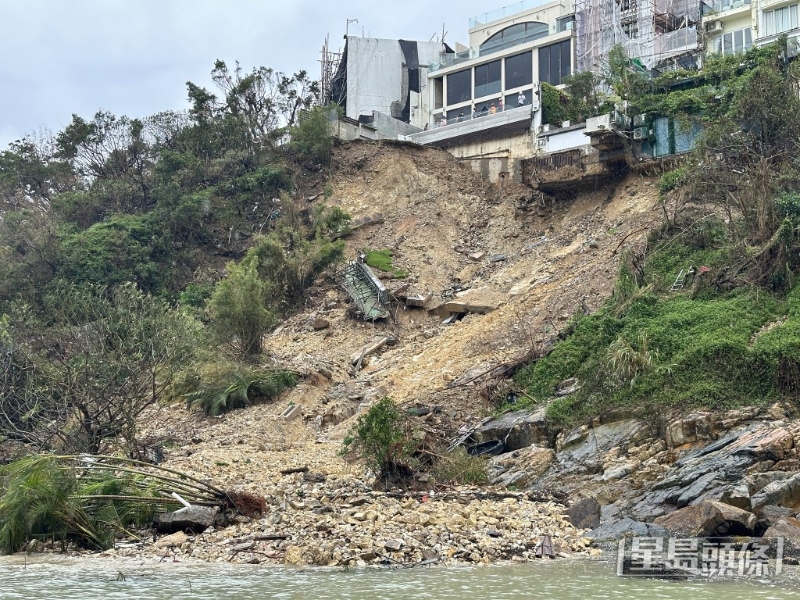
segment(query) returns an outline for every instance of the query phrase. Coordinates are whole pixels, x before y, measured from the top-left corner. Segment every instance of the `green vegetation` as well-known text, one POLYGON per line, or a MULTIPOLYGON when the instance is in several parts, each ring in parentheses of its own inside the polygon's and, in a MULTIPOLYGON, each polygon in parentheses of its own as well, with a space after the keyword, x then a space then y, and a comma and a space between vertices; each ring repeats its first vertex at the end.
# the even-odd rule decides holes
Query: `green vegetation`
POLYGON ((410 436, 408 435, 406 419, 400 407, 389 397, 383 397, 370 408, 367 412, 360 416, 349 434, 343 442, 343 453, 352 453, 355 457, 364 461, 368 468, 374 472, 381 480, 402 475, 410 460, 410 436))
POLYGON ((447 455, 440 458, 431 470, 436 482, 440 483, 458 485, 482 485, 488 483, 488 476, 486 470, 486 460, 482 457, 469 455, 464 447, 459 446, 447 455))
MULTIPOLYGON (((736 56, 711 56, 699 72, 672 72, 652 80, 617 47, 611 54, 605 80, 613 92, 612 101, 628 100, 628 114, 649 113, 702 123, 703 131, 695 150, 682 158, 676 167, 662 175, 658 189, 664 224, 651 236, 645 250, 624 256, 612 299, 594 315, 577 315, 551 353, 518 372, 516 380, 537 403, 552 398, 559 383, 573 376, 581 382, 579 392, 548 404, 548 417, 557 425, 568 426, 595 415, 622 408, 644 417, 697 408, 726 408, 781 400, 797 401, 800 379, 800 356, 797 272, 800 267, 800 197, 796 192, 800 178, 796 141, 800 136, 800 101, 795 84, 800 77, 800 62, 785 60, 786 40, 736 56), (689 272, 683 288, 671 289, 681 271, 689 272)), ((571 100, 560 97, 558 106, 568 111, 571 100)))
POLYGON ((258 367, 264 333, 299 307, 312 280, 341 259, 350 217, 337 207, 306 209, 295 202, 303 185, 322 186, 326 179, 319 166, 330 162, 329 110, 311 107, 320 90, 304 71, 288 76, 263 66, 246 71, 217 60, 211 73, 215 93, 188 82, 189 110, 133 119, 101 111, 89 120, 75 115, 69 125, 54 135, 30 136, 0 152, 0 258, 5 267, 0 288, 0 439, 14 438, 43 451, 98 452, 105 448, 128 449, 135 444, 138 415, 153 402, 187 397, 211 414, 245 405, 256 398, 269 398, 296 381, 293 374, 258 367))
POLYGON ((392 265, 392 261, 393 251, 390 249, 385 249, 383 250, 370 250, 366 252, 366 264, 371 267, 376 268, 391 275, 396 278, 403 278, 407 276, 407 272, 392 265))
POLYGON ((296 385, 297 377, 294 373, 280 369, 256 369, 241 365, 220 370, 217 362, 208 368, 216 367, 216 371, 207 371, 199 376, 198 390, 186 394, 187 404, 190 408, 194 405, 199 405, 207 416, 217 416, 225 412, 249 406, 255 402, 274 398, 284 391, 296 385))
POLYGON ((19 551, 29 539, 74 542, 83 547, 95 549, 110 548, 117 535, 131 536, 131 529, 150 525, 157 508, 176 508, 181 505, 164 492, 175 491, 190 502, 228 506, 232 503, 224 492, 194 479, 188 475, 147 465, 127 459, 108 457, 32 455, 0 467, 0 554, 19 551))

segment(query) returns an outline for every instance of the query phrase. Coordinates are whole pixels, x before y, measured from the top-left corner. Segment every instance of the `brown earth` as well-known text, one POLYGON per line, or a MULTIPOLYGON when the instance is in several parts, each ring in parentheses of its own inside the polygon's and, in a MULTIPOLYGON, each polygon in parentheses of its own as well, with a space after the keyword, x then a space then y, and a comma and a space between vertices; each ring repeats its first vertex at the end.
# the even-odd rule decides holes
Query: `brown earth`
POLYGON ((450 437, 458 427, 482 419, 493 407, 490 390, 469 380, 497 366, 513 362, 553 340, 574 313, 595 311, 612 293, 623 249, 642 242, 647 230, 659 222, 656 186, 647 178, 632 174, 617 183, 569 198, 550 198, 516 182, 498 190, 443 151, 395 144, 355 143, 336 147, 328 200, 323 199, 321 182, 315 187, 306 182, 303 196, 345 209, 356 222, 369 220, 345 239, 350 260, 361 250, 390 248, 395 266, 409 272, 407 279, 388 279, 377 273, 390 291, 409 283, 411 293, 432 294, 430 306, 441 303, 440 293, 456 282, 466 289, 458 299, 492 307, 488 314, 470 314, 450 326, 424 309, 397 307, 392 319, 371 323, 348 316, 349 300, 337 287, 332 272, 320 278, 310 293, 305 309, 283 323, 264 343, 269 360, 292 367, 305 375, 300 384, 273 404, 257 406, 209 419, 178 406, 153 408, 147 416, 143 435, 166 442, 167 466, 204 477, 222 487, 249 490, 266 497, 273 511, 290 510, 280 501, 301 484, 297 475, 281 476, 282 469, 304 466, 327 477, 327 486, 361 486, 367 479, 363 466, 343 459, 338 452, 356 413, 385 394, 406 405, 439 406, 442 410, 424 420, 429 433, 450 437), (357 372, 350 360, 366 345, 384 335, 392 335, 398 342, 365 359, 357 372), (303 417, 287 422, 279 416, 291 404, 300 405, 303 417), (323 319, 330 325, 319 330, 323 319))
MULTIPOLYGON (((395 318, 371 323, 348 316, 348 296, 337 288, 332 274, 322 277, 311 291, 306 308, 283 323, 264 343, 270 359, 303 372, 303 381, 273 405, 255 407, 209 419, 178 406, 154 408, 145 420, 145 437, 171 440, 174 447, 191 447, 191 460, 180 459, 180 468, 195 469, 214 478, 231 479, 215 463, 229 465, 243 446, 279 452, 274 461, 281 466, 316 462, 317 457, 332 470, 352 472, 358 468, 343 462, 329 446, 336 446, 352 424, 347 417, 385 394, 402 403, 441 407, 444 431, 482 418, 494 407, 482 387, 473 383, 458 385, 497 366, 512 362, 551 340, 575 312, 596 310, 612 293, 623 249, 641 243, 649 228, 658 223, 657 191, 652 180, 633 174, 614 185, 568 199, 540 198, 539 192, 514 182, 500 191, 441 150, 392 144, 354 143, 336 147, 329 204, 343 207, 355 220, 382 215, 382 221, 357 228, 346 240, 348 259, 362 249, 393 249, 395 265, 410 273, 404 280, 382 279, 389 291, 410 283, 412 291, 433 294, 430 305, 440 304, 439 293, 456 281, 466 288, 461 299, 480 298, 496 308, 487 314, 470 314, 449 326, 423 309, 397 307, 395 318), (365 359, 358 373, 349 359, 371 341, 391 334, 398 342, 365 359), (304 419, 287 424, 277 418, 290 403, 300 405, 304 419), (316 331, 314 320, 327 320, 331 326, 316 331), (502 254, 506 258, 492 262, 491 257, 502 254), (218 458, 205 460, 206 452, 218 458), (483 252, 479 260, 469 257, 483 252)), ((233 481, 246 482, 248 468, 240 464, 233 481)))

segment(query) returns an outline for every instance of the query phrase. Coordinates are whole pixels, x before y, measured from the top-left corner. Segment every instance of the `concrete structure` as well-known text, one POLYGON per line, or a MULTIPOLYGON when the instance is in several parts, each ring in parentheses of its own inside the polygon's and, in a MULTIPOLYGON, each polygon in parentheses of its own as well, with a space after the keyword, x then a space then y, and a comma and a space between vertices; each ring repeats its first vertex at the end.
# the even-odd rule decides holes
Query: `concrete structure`
POLYGON ((703 15, 702 26, 705 33, 705 54, 716 53, 728 54, 739 53, 747 50, 752 46, 754 38, 753 34, 758 28, 754 26, 753 20, 755 15, 750 0, 710 0, 701 3, 701 11, 703 15))
POLYGON ((414 142, 446 148, 455 156, 471 163, 472 167, 496 182, 508 176, 520 179, 519 160, 537 153, 536 133, 542 123, 539 96, 540 82, 544 81, 556 85, 573 72, 572 0, 525 0, 470 20, 469 36, 470 46, 454 53, 445 53, 430 65, 427 83, 429 112, 428 129, 408 136, 414 142))
POLYGON ((430 65, 428 75, 429 102, 431 109, 430 127, 469 120, 474 116, 537 102, 538 81, 544 81, 559 86, 562 78, 573 73, 571 0, 528 0, 470 20, 469 32, 471 47, 460 52, 445 55, 443 59, 430 65))
POLYGON ((375 114, 379 113, 421 129, 428 120, 428 94, 422 93, 427 83, 428 64, 439 59, 441 44, 437 42, 424 42, 380 39, 349 36, 327 95, 323 102, 333 102, 344 107, 346 117, 358 121, 376 119, 375 114))

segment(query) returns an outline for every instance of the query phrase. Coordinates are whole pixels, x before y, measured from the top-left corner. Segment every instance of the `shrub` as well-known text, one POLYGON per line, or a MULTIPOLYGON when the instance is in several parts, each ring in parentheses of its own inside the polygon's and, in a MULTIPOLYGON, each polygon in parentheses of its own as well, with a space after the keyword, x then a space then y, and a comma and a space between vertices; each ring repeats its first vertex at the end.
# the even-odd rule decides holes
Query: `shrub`
POLYGON ((290 148, 301 157, 326 165, 330 163, 330 152, 332 144, 329 116, 331 108, 315 107, 313 109, 300 113, 297 125, 291 128, 291 137, 290 148))
POLYGON ((217 416, 225 412, 249 406, 256 400, 270 400, 285 390, 296 385, 297 377, 293 372, 281 369, 255 370, 242 366, 237 369, 211 375, 207 381, 197 384, 199 389, 185 394, 188 408, 198 404, 207 416, 217 416))
POLYGON ((486 471, 486 461, 483 457, 469 455, 464 447, 459 446, 452 452, 438 460, 432 471, 435 479, 439 483, 470 485, 482 485, 488 483, 488 477, 486 471))
POLYGON ((383 397, 364 414, 360 416, 343 443, 343 453, 352 453, 358 458, 364 460, 367 466, 381 478, 387 478, 401 473, 409 458, 409 438, 406 427, 406 419, 397 404, 390 397, 383 397))

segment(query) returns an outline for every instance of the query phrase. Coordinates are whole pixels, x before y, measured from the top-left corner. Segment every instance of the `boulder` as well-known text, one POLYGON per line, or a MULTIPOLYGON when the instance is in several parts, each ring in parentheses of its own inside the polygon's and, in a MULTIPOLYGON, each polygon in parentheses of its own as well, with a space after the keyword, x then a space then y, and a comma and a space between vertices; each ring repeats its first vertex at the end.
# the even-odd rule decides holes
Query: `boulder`
POLYGON ((668 534, 667 530, 656 524, 650 524, 628 518, 624 518, 605 523, 583 535, 595 542, 614 542, 626 537, 664 537, 668 534))
POLYGON ((216 507, 192 506, 175 511, 158 515, 155 519, 155 524, 156 528, 159 533, 170 533, 180 531, 199 533, 212 526, 220 510, 216 507))
POLYGON ((182 531, 178 531, 172 534, 164 536, 157 540, 154 544, 156 548, 162 549, 174 547, 180 547, 184 543, 188 541, 188 536, 182 531))
POLYGON ((778 519, 773 525, 768 528, 764 534, 764 538, 777 537, 787 538, 796 541, 800 541, 800 520, 794 517, 785 516, 778 519))
POLYGON ((548 431, 544 409, 531 413, 527 411, 516 411, 505 414, 482 425, 474 434, 475 440, 480 443, 485 441, 498 439, 504 441, 506 450, 510 451, 530 447, 531 445, 544 446, 548 445, 548 431))
POLYGON ((595 498, 585 498, 571 505, 566 512, 569 517, 571 524, 578 529, 594 529, 600 526, 601 510, 600 505, 595 498))
POLYGON ((751 505, 754 511, 758 512, 763 507, 769 505, 775 505, 784 506, 792 508, 800 505, 800 473, 783 480, 773 481, 751 497, 751 505))
POLYGON ((654 523, 663 527, 671 534, 677 537, 711 537, 723 535, 727 532, 728 527, 722 512, 713 504, 709 502, 703 502, 699 504, 685 507, 655 519, 654 523))
POLYGON ((769 528, 777 523, 781 518, 794 516, 795 511, 789 508, 772 505, 768 505, 763 507, 759 510, 757 523, 754 530, 756 535, 763 535, 769 528))
POLYGON ((757 518, 753 513, 731 505, 716 501, 707 501, 707 503, 718 510, 728 525, 726 535, 733 536, 752 536, 756 524, 757 518))
POLYGON ((710 439, 712 432, 712 427, 711 416, 707 413, 695 413, 672 421, 666 426, 665 439, 669 447, 673 447, 702 440, 710 439))

